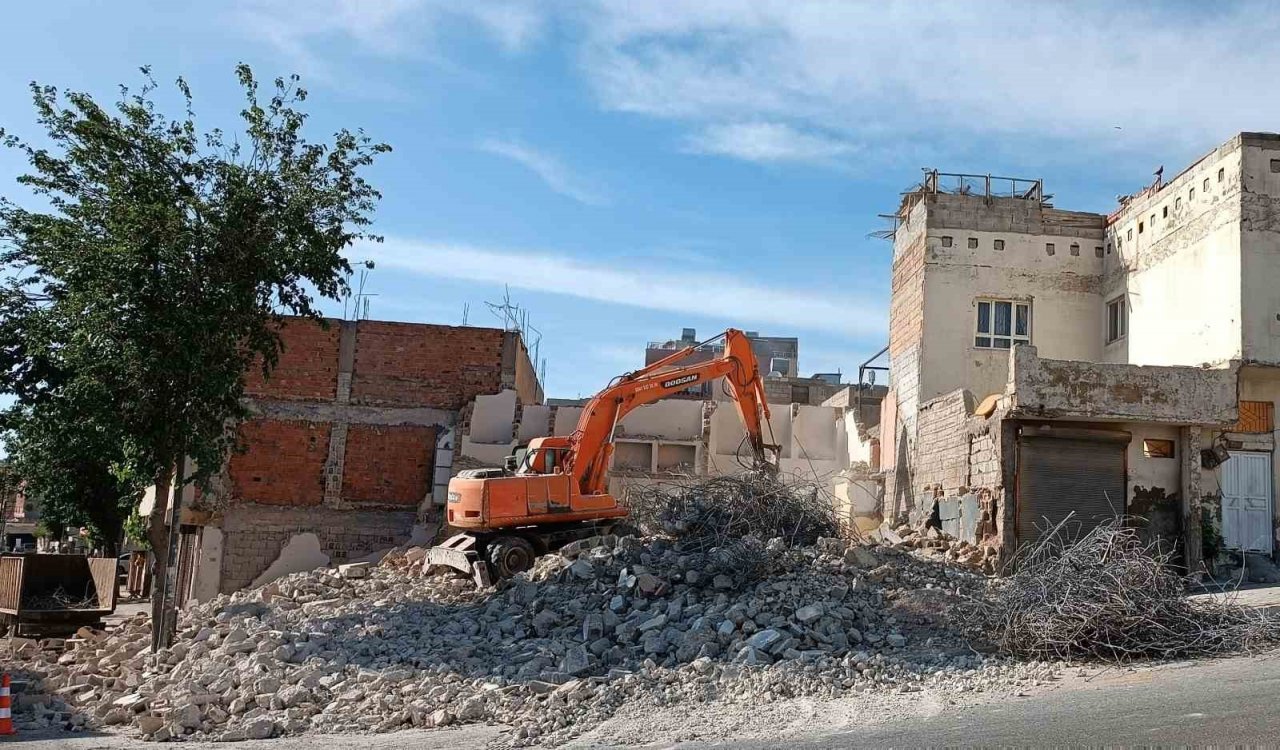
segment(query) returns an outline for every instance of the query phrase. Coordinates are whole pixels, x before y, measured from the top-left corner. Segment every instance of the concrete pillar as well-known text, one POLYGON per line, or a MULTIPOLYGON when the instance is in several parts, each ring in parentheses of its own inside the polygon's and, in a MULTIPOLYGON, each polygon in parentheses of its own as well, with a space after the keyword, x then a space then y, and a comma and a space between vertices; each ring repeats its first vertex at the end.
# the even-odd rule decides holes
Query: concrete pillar
MULTIPOLYGON (((337 508, 343 507, 342 493, 346 444, 349 427, 344 411, 339 409, 331 425, 329 446, 324 472, 324 486, 323 503, 326 507, 337 508)), ((350 402, 358 326, 355 321, 342 321, 339 342, 339 355, 336 403, 344 405, 350 402)))
POLYGON ((999 505, 996 512, 997 533, 1000 540, 1001 556, 1006 559, 1016 551, 1017 545, 1015 520, 1017 507, 1018 425, 1015 421, 1004 419, 1002 415, 992 416, 1001 420, 998 431, 992 429, 996 436, 994 450, 1000 465, 1000 488, 993 488, 993 496, 999 505))
POLYGON ((192 594, 193 602, 208 602, 220 592, 223 551, 223 534, 220 528, 212 526, 204 526, 201 531, 195 570, 193 575, 192 594))
POLYGON ((1181 493, 1183 500, 1183 542, 1185 553, 1185 560, 1189 574, 1199 577, 1203 568, 1202 551, 1201 470, 1201 429, 1193 426, 1180 428, 1181 493))

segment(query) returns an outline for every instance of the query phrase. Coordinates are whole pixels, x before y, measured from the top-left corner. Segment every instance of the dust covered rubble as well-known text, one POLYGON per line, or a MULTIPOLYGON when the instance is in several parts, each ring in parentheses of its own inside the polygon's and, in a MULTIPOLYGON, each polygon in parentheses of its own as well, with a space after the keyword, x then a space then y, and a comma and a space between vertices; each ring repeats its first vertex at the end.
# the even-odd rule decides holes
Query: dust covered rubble
POLYGON ((480 722, 510 725, 506 740, 519 745, 564 743, 609 717, 620 705, 659 707, 691 702, 758 703, 801 696, 832 697, 858 692, 973 691, 1009 688, 1050 677, 1054 666, 976 653, 948 629, 943 613, 960 594, 978 592, 985 581, 970 571, 918 559, 903 550, 824 539, 812 547, 789 549, 770 542, 771 574, 754 583, 741 582, 711 554, 681 554, 667 540, 599 537, 540 559, 534 569, 494 589, 475 591, 469 579, 421 572, 421 549, 391 556, 378 567, 363 565, 294 574, 255 590, 224 596, 183 612, 174 647, 149 654, 149 624, 139 616, 111 634, 93 634, 59 657, 27 648, 16 661, 44 678, 41 693, 29 695, 19 721, 24 728, 65 725, 130 727, 146 739, 248 739, 313 732, 376 732, 480 722))

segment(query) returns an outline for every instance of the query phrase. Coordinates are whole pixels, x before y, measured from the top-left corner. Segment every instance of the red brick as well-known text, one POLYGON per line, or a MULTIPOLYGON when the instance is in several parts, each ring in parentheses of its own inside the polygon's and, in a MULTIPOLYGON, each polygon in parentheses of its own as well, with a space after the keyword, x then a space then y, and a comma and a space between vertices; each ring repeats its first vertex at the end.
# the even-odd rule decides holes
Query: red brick
POLYGON ((246 374, 245 393, 250 396, 286 400, 330 401, 336 399, 341 321, 329 320, 327 330, 314 321, 300 318, 289 318, 282 326, 283 349, 276 367, 269 378, 264 381, 260 362, 255 362, 246 374))
POLYGON ((390 504, 416 507, 430 491, 435 448, 435 429, 431 427, 402 425, 398 426, 350 425, 347 438, 342 494, 346 502, 390 504))
POLYGON ((502 357, 505 332, 499 329, 366 321, 360 321, 358 325, 352 391, 352 402, 367 405, 430 407, 453 410, 460 409, 478 394, 499 392, 502 387, 502 357))
POLYGON ((274 505, 312 506, 322 504, 324 491, 324 468, 328 455, 330 428, 328 423, 255 419, 240 424, 240 439, 245 451, 231 454, 229 470, 234 497, 238 500, 274 505))

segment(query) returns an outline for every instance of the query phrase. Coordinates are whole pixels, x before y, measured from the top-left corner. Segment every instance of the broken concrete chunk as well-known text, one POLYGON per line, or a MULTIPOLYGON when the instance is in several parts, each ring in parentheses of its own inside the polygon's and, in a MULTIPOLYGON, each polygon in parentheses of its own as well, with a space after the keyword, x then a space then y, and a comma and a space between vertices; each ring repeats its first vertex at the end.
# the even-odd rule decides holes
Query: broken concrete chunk
POLYGON ((802 623, 808 624, 822 617, 825 611, 823 604, 817 603, 802 607, 796 611, 795 615, 796 619, 802 623))
POLYGON ((368 576, 373 565, 371 562, 359 562, 340 565, 338 569, 340 576, 345 579, 357 579, 369 577, 368 576))

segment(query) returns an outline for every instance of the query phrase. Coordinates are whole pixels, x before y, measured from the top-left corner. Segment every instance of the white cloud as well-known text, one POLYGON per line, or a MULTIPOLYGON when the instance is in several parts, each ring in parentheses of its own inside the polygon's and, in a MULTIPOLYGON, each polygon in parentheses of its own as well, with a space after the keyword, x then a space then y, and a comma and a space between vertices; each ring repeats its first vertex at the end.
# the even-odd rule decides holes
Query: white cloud
MULTIPOLYGON (((861 144, 884 143, 911 141, 969 143, 981 135, 1005 144, 1079 141, 1100 149, 1167 154, 1170 146, 1204 148, 1240 130, 1273 128, 1280 115, 1280 99, 1261 95, 1260 83, 1280 76, 1280 6, 1253 2, 1225 5, 1074 3, 1028 3, 1017 0, 858 3, 829 0, 687 0, 677 3, 618 3, 599 0, 581 17, 585 43, 581 67, 605 107, 686 122, 698 130, 724 122, 770 122, 861 144)), ((759 151, 724 148, 721 152, 755 160, 759 151)))
POLYGON ((858 151, 855 145, 847 141, 816 133, 802 132, 786 124, 769 122, 740 123, 709 125, 688 139, 686 146, 690 152, 728 156, 749 161, 766 163, 779 162, 795 162, 819 164, 831 163, 858 151))
POLYGON ((263 39, 310 74, 328 78, 335 73, 317 48, 329 42, 353 40, 360 51, 385 57, 414 56, 430 52, 438 42, 438 29, 444 22, 455 21, 474 24, 508 53, 520 53, 542 34, 545 14, 533 4, 524 0, 491 0, 455 3, 448 0, 237 0, 233 16, 247 34, 263 39))
POLYGON ((605 205, 608 201, 602 191, 590 185, 556 158, 550 155, 515 141, 491 138, 482 141, 477 145, 480 150, 512 160, 534 173, 550 188, 556 192, 588 205, 605 205))
POLYGON ((855 301, 810 289, 790 288, 733 276, 617 267, 587 263, 564 255, 516 252, 446 243, 414 241, 389 237, 382 244, 366 243, 352 250, 352 257, 375 259, 377 265, 423 275, 492 284, 505 284, 527 290, 687 315, 712 316, 754 325, 775 325, 789 330, 801 329, 880 339, 887 328, 883 300, 865 299, 855 301))

